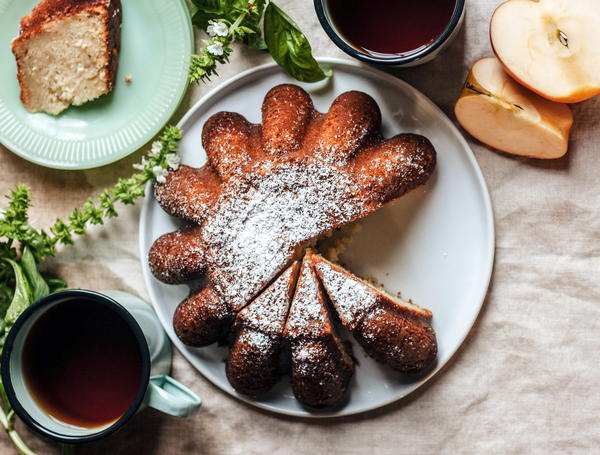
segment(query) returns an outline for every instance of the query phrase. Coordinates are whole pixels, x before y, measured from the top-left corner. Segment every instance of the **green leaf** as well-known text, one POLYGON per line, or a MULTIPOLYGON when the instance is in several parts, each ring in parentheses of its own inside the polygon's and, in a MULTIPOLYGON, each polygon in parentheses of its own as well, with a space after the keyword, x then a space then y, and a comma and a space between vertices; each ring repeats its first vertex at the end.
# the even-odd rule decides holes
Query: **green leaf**
POLYGON ((29 248, 25 247, 20 261, 23 271, 24 271, 31 289, 32 297, 32 301, 34 302, 46 296, 50 293, 50 288, 38 270, 36 262, 29 248))
MULTIPOLYGON (((9 281, 7 280, 0 283, 0 318, 3 318, 12 300, 14 293, 14 289, 9 285, 9 281)), ((1 334, 1 328, 0 331, 1 334)))
POLYGON ((197 10, 192 17, 192 23, 205 31, 209 20, 222 19, 228 19, 228 16, 231 9, 230 2, 226 0, 194 0, 194 4, 197 8, 197 10))
POLYGON ((5 390, 3 383, 0 380, 0 396, 2 404, 2 408, 8 412, 12 409, 6 393, 5 390))
POLYGON ((331 70, 322 68, 314 58, 310 44, 304 35, 293 20, 271 1, 266 8, 264 19, 264 36, 268 49, 274 60, 294 78, 303 82, 315 82, 331 76, 331 70))
POLYGON ((29 284, 21 266, 16 262, 10 259, 5 259, 12 267, 15 275, 16 285, 13 298, 4 318, 4 319, 9 326, 13 324, 19 316, 32 302, 32 296, 29 284))
POLYGON ((58 278, 52 277, 48 278, 46 278, 46 282, 49 287, 50 291, 50 293, 58 292, 59 291, 68 289, 68 286, 66 282, 58 278))
MULTIPOLYGON (((14 253, 12 248, 0 248, 0 318, 3 318, 13 296, 14 292, 14 288, 13 284, 14 280, 14 274, 11 266, 5 261, 2 259, 13 259, 16 255, 14 253)), ((0 243, 0 246, 6 246, 6 243, 0 243)))
POLYGON ((247 35, 245 39, 247 45, 251 47, 252 48, 263 51, 267 50, 267 46, 266 41, 259 35, 253 34, 251 35, 247 35))

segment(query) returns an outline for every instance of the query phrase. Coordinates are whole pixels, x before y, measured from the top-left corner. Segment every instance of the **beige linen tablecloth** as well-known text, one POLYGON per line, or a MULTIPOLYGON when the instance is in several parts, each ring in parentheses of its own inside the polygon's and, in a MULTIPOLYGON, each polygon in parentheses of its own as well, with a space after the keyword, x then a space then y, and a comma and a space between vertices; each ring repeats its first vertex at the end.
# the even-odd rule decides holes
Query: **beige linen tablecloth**
MULTIPOLYGON (((407 399, 380 410, 352 418, 324 421, 310 421, 283 417, 259 411, 221 392, 192 368, 178 353, 174 358, 173 376, 189 385, 205 402, 201 412, 192 420, 175 419, 150 410, 138 414, 124 429, 100 442, 81 447, 76 452, 84 454, 277 454, 519 453, 600 453, 600 126, 600 97, 573 106, 576 118, 570 151, 563 159, 548 162, 514 158, 490 150, 471 139, 470 143, 489 185, 495 211, 497 242, 495 272, 483 310, 466 342, 452 360, 429 384, 407 399)), ((147 299, 138 253, 138 206, 120 209, 120 217, 77 241, 76 247, 65 248, 46 266, 74 287, 125 290, 147 299)), ((30 164, 0 147, 0 191, 4 194, 17 183, 27 183, 34 191, 33 217, 39 227, 47 227, 51 221, 131 172, 131 164, 139 159, 139 153, 107 167, 89 171, 54 171, 30 164)), ((418 68, 392 71, 430 97, 454 120, 452 108, 468 69, 476 59, 491 55, 487 25, 498 0, 469 0, 465 27, 451 46, 433 62, 418 68)), ((344 57, 320 28, 311 1, 278 0, 309 36, 316 55, 344 57)), ((221 76, 209 84, 192 87, 174 122, 202 95, 238 72, 269 60, 268 55, 237 47, 230 64, 220 67, 221 76)), ((28 443, 40 453, 57 453, 55 447, 38 439, 19 424, 28 443)), ((0 454, 13 452, 4 434, 0 432, 0 454)))

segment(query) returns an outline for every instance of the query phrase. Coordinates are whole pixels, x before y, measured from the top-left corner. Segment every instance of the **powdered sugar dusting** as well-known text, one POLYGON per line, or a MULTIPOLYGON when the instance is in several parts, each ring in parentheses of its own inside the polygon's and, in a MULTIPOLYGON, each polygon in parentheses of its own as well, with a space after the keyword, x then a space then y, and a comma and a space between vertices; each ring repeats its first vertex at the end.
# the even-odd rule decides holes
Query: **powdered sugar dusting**
POLYGON ((190 248, 187 254, 185 245, 160 245, 155 258, 166 272, 152 268, 157 276, 174 283, 189 280, 188 268, 195 274, 199 270, 208 272, 208 286, 231 311, 239 312, 312 242, 332 230, 367 215, 412 187, 425 182, 435 163, 435 152, 429 141, 414 135, 403 135, 384 142, 380 132, 380 115, 375 101, 360 92, 349 92, 338 97, 325 116, 313 110, 310 96, 299 87, 283 85, 271 89, 263 104, 263 125, 251 125, 240 114, 218 113, 208 120, 203 131, 203 141, 210 159, 205 168, 195 169, 183 166, 162 186, 157 187, 157 198, 168 212, 199 224, 196 240, 186 239, 199 248, 190 248), (199 264, 195 270, 185 263, 195 261, 199 264))
POLYGON ((313 343, 305 343, 299 342, 295 348, 292 353, 293 357, 293 361, 302 363, 310 360, 322 354, 322 347, 313 343))
POLYGON ((375 291, 365 284, 356 279, 351 278, 345 271, 337 270, 331 265, 325 262, 318 262, 315 267, 328 294, 343 324, 351 330, 358 324, 364 315, 372 309, 377 303, 377 295, 375 291))
POLYGON ((351 197, 356 189, 353 181, 336 167, 318 161, 302 159, 289 161, 276 167, 273 163, 268 162, 257 168, 247 178, 233 183, 219 201, 202 227, 202 236, 206 246, 206 261, 210 271, 210 280, 215 288, 235 310, 239 310, 270 281, 293 257, 296 252, 296 247, 320 235, 334 225, 344 224, 359 216, 364 206, 351 197))
POLYGON ((280 336, 283 331, 291 297, 293 283, 293 277, 295 266, 289 268, 265 291, 254 300, 251 304, 247 306, 238 313, 238 318, 244 322, 244 326, 268 334, 275 336, 280 336))
POLYGON ((305 262, 302 267, 286 325, 286 333, 289 338, 317 338, 330 331, 328 314, 321 297, 318 279, 309 264, 305 262))
POLYGON ((252 355, 256 355, 256 353, 268 353, 274 349, 279 343, 279 339, 263 332, 254 330, 243 330, 236 342, 240 346, 243 352, 245 351, 252 355))

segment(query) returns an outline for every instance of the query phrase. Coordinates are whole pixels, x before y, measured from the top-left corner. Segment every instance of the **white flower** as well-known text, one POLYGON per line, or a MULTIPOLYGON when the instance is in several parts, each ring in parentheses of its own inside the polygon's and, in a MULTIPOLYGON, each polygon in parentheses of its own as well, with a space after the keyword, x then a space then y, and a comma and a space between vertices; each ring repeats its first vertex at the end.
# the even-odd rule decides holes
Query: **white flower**
POLYGON ((210 44, 207 47, 208 52, 216 56, 220 56, 224 53, 223 49, 223 45, 221 42, 215 41, 210 44))
POLYGON ((206 30, 208 34, 212 37, 217 36, 227 36, 229 32, 228 27, 224 22, 209 20, 208 25, 206 30))
POLYGON ((154 141, 151 147, 151 151, 149 152, 149 156, 154 157, 158 156, 162 150, 162 145, 160 141, 154 141))
POLYGON ((173 170, 177 170, 179 168, 180 162, 181 160, 179 155, 175 153, 171 153, 166 155, 166 162, 169 167, 173 170))
POLYGON ((152 170, 157 182, 160 183, 165 183, 166 181, 166 177, 168 174, 168 170, 159 166, 154 166, 152 170))
POLYGON ((135 164, 133 166, 134 169, 141 170, 143 171, 146 167, 148 163, 147 159, 144 156, 141 161, 141 163, 135 164))

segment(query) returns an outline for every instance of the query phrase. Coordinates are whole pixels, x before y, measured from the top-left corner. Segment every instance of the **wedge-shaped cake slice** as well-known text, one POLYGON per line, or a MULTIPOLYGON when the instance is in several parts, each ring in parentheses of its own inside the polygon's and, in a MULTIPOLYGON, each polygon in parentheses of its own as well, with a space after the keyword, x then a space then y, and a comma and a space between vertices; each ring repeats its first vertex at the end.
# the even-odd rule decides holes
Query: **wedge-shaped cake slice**
POLYGON ((335 405, 346 397, 349 383, 354 371, 354 362, 346 347, 336 334, 326 304, 326 300, 316 275, 308 262, 303 261, 300 274, 284 332, 284 339, 289 345, 291 353, 291 382, 295 398, 306 406, 317 408, 335 405))
POLYGON ((276 383, 280 376, 279 361, 282 336, 299 269, 299 263, 296 262, 281 274, 279 278, 251 303, 237 314, 232 330, 233 339, 226 365, 226 372, 228 380, 237 391, 246 395, 255 396, 267 391, 276 383))
POLYGON ((434 365, 437 355, 437 344, 435 332, 431 325, 432 312, 428 310, 396 298, 353 275, 338 265, 334 264, 313 252, 309 252, 308 256, 342 323, 352 334, 370 356, 400 372, 417 374, 427 371, 434 365))
POLYGON ((42 111, 56 115, 71 105, 80 105, 111 91, 115 81, 120 41, 121 7, 120 0, 42 0, 29 15, 22 18, 19 37, 12 42, 12 49, 17 65, 17 76, 21 90, 21 101, 28 110, 34 112, 42 111))

